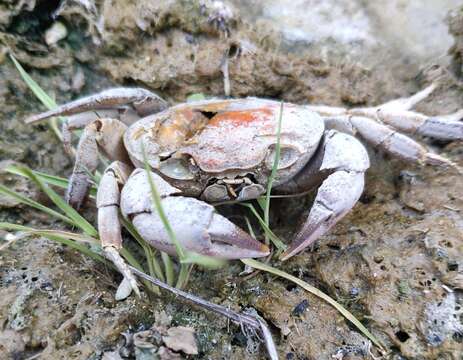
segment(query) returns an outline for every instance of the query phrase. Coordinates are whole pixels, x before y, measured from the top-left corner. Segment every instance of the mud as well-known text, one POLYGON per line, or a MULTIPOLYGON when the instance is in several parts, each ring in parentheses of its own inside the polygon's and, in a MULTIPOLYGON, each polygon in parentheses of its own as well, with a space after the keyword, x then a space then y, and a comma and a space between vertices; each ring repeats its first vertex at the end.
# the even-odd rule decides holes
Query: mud
MULTIPOLYGON (((353 1, 348 4, 354 11, 345 13, 337 24, 354 23, 359 12, 371 27, 358 27, 357 38, 334 37, 307 25, 310 40, 286 36, 292 25, 287 18, 272 24, 269 12, 264 17, 257 1, 252 11, 243 11, 243 1, 235 1, 233 11, 221 19, 205 1, 128 2, 116 0, 92 2, 68 1, 62 7, 58 1, 11 1, 0 5, 0 182, 38 200, 46 200, 35 188, 23 180, 1 171, 12 160, 52 174, 67 176, 73 165, 46 124, 26 127, 21 120, 28 115, 43 109, 21 80, 6 53, 9 47, 38 83, 61 102, 117 84, 147 86, 173 102, 184 101, 187 96, 199 92, 213 96, 224 96, 224 65, 228 64, 231 97, 263 96, 299 103, 320 103, 349 106, 375 104, 399 96, 405 96, 435 80, 440 84, 437 92, 417 109, 431 115, 454 112, 463 102, 461 85, 462 59, 462 8, 453 10, 446 19, 453 39, 420 35, 420 24, 434 23, 439 35, 446 26, 442 9, 435 13, 435 1, 412 1, 405 11, 416 16, 404 36, 386 22, 388 14, 400 12, 400 2, 393 2, 384 14, 375 6, 353 1), (55 22, 54 13, 67 30, 67 36, 49 48, 44 36, 55 22), (387 58, 377 44, 391 52, 387 58), (407 40, 416 43, 414 48, 406 45, 407 40), (451 56, 441 56, 449 47, 451 56)), ((387 346, 389 359, 459 359, 463 350, 462 304, 463 300, 463 183, 460 175, 442 169, 420 168, 397 162, 369 148, 373 165, 367 177, 367 189, 355 209, 311 250, 278 267, 322 289, 347 307, 387 346)), ((195 328, 200 359, 264 358, 262 349, 242 334, 239 328, 222 319, 177 301, 165 294, 161 297, 113 301, 118 275, 69 249, 40 238, 18 240, 0 253, 0 353, 11 359, 41 358, 46 359, 99 359, 125 347, 126 335, 146 330, 169 315, 171 325, 195 328)), ((368 342, 329 305, 287 282, 262 273, 247 281, 238 275, 243 269, 237 262, 217 272, 196 270, 188 286, 191 292, 238 311, 253 306, 270 324, 282 359, 370 359, 368 342)), ((302 212, 310 200, 274 201, 272 223, 278 235, 288 242, 302 212)), ((0 220, 37 227, 54 228, 64 226, 12 201, 0 197, 0 220)), ((427 145, 463 166, 461 144, 424 140, 427 145)), ((85 216, 94 220, 94 210, 88 209, 85 216)), ((289 7, 290 20, 298 12, 289 7)), ((454 3, 446 1, 445 6, 451 8, 454 3)))
POLYGON ((449 13, 447 19, 449 27, 449 32, 453 35, 454 39, 454 44, 449 52, 453 55, 452 64, 452 69, 456 75, 461 77, 463 70, 462 56, 463 50, 463 12, 462 8, 457 8, 459 9, 455 9, 449 13))

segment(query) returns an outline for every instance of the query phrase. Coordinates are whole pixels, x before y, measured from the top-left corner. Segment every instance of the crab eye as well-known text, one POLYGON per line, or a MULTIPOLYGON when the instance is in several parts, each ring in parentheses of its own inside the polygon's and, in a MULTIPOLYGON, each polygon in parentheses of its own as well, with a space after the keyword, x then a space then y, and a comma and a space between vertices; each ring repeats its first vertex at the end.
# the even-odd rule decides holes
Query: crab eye
POLYGON ((163 174, 173 179, 184 180, 194 180, 194 175, 189 169, 188 164, 184 160, 180 159, 173 158, 169 158, 161 162, 159 169, 163 174))
MULTIPOLYGON (((278 170, 284 169, 289 167, 297 161, 299 157, 299 152, 295 149, 291 147, 285 146, 280 146, 280 157, 278 165, 278 170)), ((265 161, 267 167, 270 171, 272 169, 274 164, 276 152, 275 146, 272 145, 267 154, 265 161)))

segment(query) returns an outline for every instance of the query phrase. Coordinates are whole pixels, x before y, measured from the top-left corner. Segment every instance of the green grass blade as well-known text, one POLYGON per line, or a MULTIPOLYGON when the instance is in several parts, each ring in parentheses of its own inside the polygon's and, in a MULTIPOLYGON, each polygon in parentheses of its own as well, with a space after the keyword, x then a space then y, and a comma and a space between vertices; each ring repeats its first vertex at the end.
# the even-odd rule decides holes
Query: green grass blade
POLYGON ((168 285, 173 286, 175 281, 175 275, 172 261, 170 257, 167 253, 163 252, 161 252, 161 256, 164 266, 166 277, 166 281, 168 285))
MULTIPOLYGON (((154 181, 152 177, 151 170, 147 160, 145 151, 142 148, 145 171, 146 171, 151 192, 152 201, 158 214, 169 237, 176 250, 177 255, 180 261, 185 260, 186 256, 185 251, 178 240, 168 220, 161 203, 161 199, 156 187, 154 181)), ((188 266, 181 263, 180 266, 179 276, 177 282, 178 287, 183 287, 187 278, 188 272, 188 266)), ((166 278, 171 276, 172 267, 169 267, 169 261, 164 263, 168 265, 165 268, 166 278)), ((166 259, 164 254, 163 260, 166 259)))
POLYGON ((58 125, 58 123, 55 117, 51 117, 53 118, 48 119, 48 122, 49 126, 58 139, 62 142, 63 142, 63 136, 61 131, 58 125))
POLYGON ((27 232, 42 236, 51 235, 65 238, 81 243, 83 243, 100 246, 100 242, 98 239, 82 234, 75 233, 66 231, 45 229, 37 229, 21 225, 4 222, 0 222, 0 229, 27 232))
POLYGON ((384 349, 381 343, 357 318, 340 304, 330 297, 315 287, 290 274, 253 259, 241 259, 242 262, 247 265, 256 269, 268 272, 277 276, 282 277, 293 282, 312 294, 322 299, 331 305, 347 319, 352 323, 369 339, 382 350, 384 349))
MULTIPOLYGON (((33 170, 33 173, 39 178, 46 183, 60 188, 67 189, 69 183, 68 179, 67 179, 60 177, 51 175, 33 170)), ((96 195, 96 189, 92 187, 93 193, 92 195, 96 195)))
POLYGON ((283 251, 286 249, 286 245, 276 236, 268 226, 264 220, 259 214, 253 205, 249 203, 241 203, 238 205, 244 206, 250 209, 252 213, 256 218, 260 224, 264 231, 264 232, 272 242, 277 248, 279 251, 283 251))
POLYGON ((81 243, 90 243, 95 245, 99 243, 97 239, 91 239, 80 234, 73 233, 54 230, 45 230, 37 229, 20 225, 8 223, 0 223, 0 229, 12 231, 21 231, 32 235, 45 237, 51 240, 73 248, 97 261, 107 263, 107 261, 100 255, 83 244, 81 243))
POLYGON ((84 245, 81 244, 75 241, 68 239, 64 237, 51 234, 44 234, 43 236, 50 239, 50 240, 58 242, 64 245, 66 245, 77 250, 85 255, 86 255, 94 260, 107 264, 108 264, 108 261, 102 256, 94 251, 93 251, 84 245))
POLYGON ((185 259, 185 252, 183 248, 177 238, 168 220, 161 203, 161 199, 151 174, 151 169, 148 163, 144 149, 142 149, 145 171, 146 171, 151 192, 152 201, 158 214, 169 237, 176 250, 178 258, 181 260, 185 259))
MULTIPOLYGON (((31 170, 39 179, 46 183, 60 188, 67 189, 69 183, 68 179, 60 177, 33 170, 31 170)), ((4 169, 8 172, 12 174, 21 176, 28 177, 24 171, 16 166, 10 165, 4 169)), ((90 190, 90 196, 94 198, 96 195, 96 189, 93 185, 90 190)))
MULTIPOLYGON (((33 170, 31 170, 35 175, 45 182, 51 185, 66 189, 68 184, 68 180, 67 179, 43 173, 33 170)), ((12 174, 27 177, 26 173, 20 168, 17 168, 19 167, 13 165, 9 165, 4 169, 8 172, 12 174)))
POLYGON ((179 289, 181 289, 185 287, 188 281, 190 273, 191 268, 192 270, 192 265, 185 264, 181 264, 180 269, 175 287, 179 289))
POLYGON ((99 240, 92 237, 87 236, 83 234, 78 234, 70 232, 65 231, 53 230, 41 230, 37 229, 39 230, 35 230, 35 233, 42 236, 46 236, 50 235, 57 236, 79 242, 80 243, 86 243, 90 244, 94 246, 97 245, 97 246, 101 245, 99 240))
MULTIPOLYGON (((283 114, 284 103, 282 101, 280 107, 277 130, 277 142, 275 146, 275 155, 271 173, 268 179, 267 190, 265 199, 264 214, 264 219, 265 223, 269 228, 270 199, 271 195, 271 191, 276 174, 279 165, 281 149, 280 143, 281 137, 281 130, 283 114)), ((270 243, 269 242, 269 238, 266 232, 266 244, 270 243)))
POLYGON ((15 58, 11 53, 10 57, 21 76, 31 90, 38 99, 46 106, 49 111, 54 108, 58 106, 55 101, 36 83, 24 69, 22 66, 15 58))
POLYGON ((27 176, 30 179, 43 191, 44 191, 57 207, 61 209, 66 215, 69 218, 73 221, 73 224, 81 229, 88 235, 94 237, 98 237, 98 233, 96 229, 84 218, 74 209, 68 204, 53 190, 33 173, 29 168, 25 167, 19 167, 27 176))
POLYGON ((247 216, 243 217, 245 218, 245 222, 246 222, 249 234, 255 239, 256 239, 256 236, 251 224, 247 216))
MULTIPOLYGON (((266 209, 265 211, 266 208, 268 196, 266 195, 264 196, 262 196, 256 199, 257 202, 262 211, 265 213, 266 209)), ((272 196, 269 197, 272 198, 272 196)))
POLYGON ((153 269, 153 273, 155 274, 158 279, 164 282, 165 280, 164 274, 161 267, 159 262, 157 260, 156 255, 157 251, 153 251, 150 246, 149 248, 151 249, 152 253, 152 254, 148 260, 152 265, 153 269))
POLYGON ((34 208, 69 224, 74 225, 74 221, 69 218, 56 211, 45 206, 14 191, 9 189, 6 187, 0 184, 0 194, 2 194, 11 197, 24 204, 34 208))
POLYGON ((124 258, 129 264, 133 266, 139 270, 144 272, 143 266, 138 262, 138 261, 132 254, 129 250, 124 247, 119 250, 120 255, 124 257, 124 258))
MULTIPOLYGON (((20 63, 16 60, 14 56, 10 53, 10 57, 22 78, 34 94, 47 108, 49 110, 56 108, 57 106, 56 102, 36 83, 24 69, 20 63)), ((57 137, 62 141, 63 137, 55 118, 53 118, 48 121, 50 127, 57 137)), ((59 117, 60 122, 65 121, 65 118, 59 117)))
POLYGON ((157 277, 160 281, 165 281, 165 279, 161 268, 156 258, 156 252, 150 245, 147 246, 143 248, 148 266, 150 274, 153 277, 157 277))
POLYGON ((202 255, 197 253, 191 252, 187 252, 187 255, 185 259, 181 260, 182 265, 183 264, 196 264, 209 269, 217 269, 222 267, 226 265, 227 262, 225 260, 202 255))

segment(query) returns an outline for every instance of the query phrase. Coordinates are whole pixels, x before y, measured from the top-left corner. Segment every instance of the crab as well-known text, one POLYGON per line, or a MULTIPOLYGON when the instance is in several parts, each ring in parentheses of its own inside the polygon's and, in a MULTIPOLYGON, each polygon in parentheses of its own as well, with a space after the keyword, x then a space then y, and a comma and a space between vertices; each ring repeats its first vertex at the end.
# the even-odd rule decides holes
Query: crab
POLYGON ((456 167, 452 162, 432 152, 401 132, 448 140, 463 140, 463 111, 443 116, 430 117, 411 110, 418 102, 426 99, 437 87, 433 84, 408 98, 397 99, 378 106, 350 109, 318 105, 298 105, 259 98, 203 100, 169 107, 166 101, 150 91, 139 88, 115 88, 59 106, 55 109, 31 117, 25 122, 33 123, 58 115, 72 116, 63 126, 64 143, 69 148, 71 130, 84 128, 76 152, 76 161, 67 192, 67 201, 76 209, 81 208, 90 188, 90 174, 96 170, 99 151, 113 162, 104 171, 97 191, 98 229, 103 251, 114 263, 134 290, 138 291, 136 281, 119 254, 122 242, 119 212, 131 221, 142 237, 155 248, 175 256, 175 249, 161 220, 151 203, 148 173, 144 169, 145 159, 151 169, 150 173, 158 190, 166 216, 185 250, 209 256, 229 259, 265 257, 270 249, 215 211, 211 204, 226 201, 255 199, 265 194, 279 143, 280 158, 273 181, 272 192, 292 194, 318 188, 312 207, 295 237, 280 259, 286 260, 300 252, 332 228, 358 201, 364 189, 365 173, 370 165, 367 151, 356 135, 371 145, 405 161, 419 164, 456 167))

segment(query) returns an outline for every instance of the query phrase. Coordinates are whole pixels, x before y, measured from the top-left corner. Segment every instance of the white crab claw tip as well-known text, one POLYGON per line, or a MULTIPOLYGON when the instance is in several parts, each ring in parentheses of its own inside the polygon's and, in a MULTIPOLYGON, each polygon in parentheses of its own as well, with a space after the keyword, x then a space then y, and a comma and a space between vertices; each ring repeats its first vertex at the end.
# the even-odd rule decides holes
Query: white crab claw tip
POLYGON ((267 256, 270 252, 270 249, 265 245, 256 240, 247 233, 224 217, 218 214, 214 214, 208 228, 208 232, 212 240, 212 245, 208 252, 213 256, 230 259, 247 258, 254 258, 267 256))
POLYGON ((119 286, 116 295, 116 300, 122 300, 126 298, 130 295, 133 290, 138 297, 142 296, 141 295, 135 277, 126 263, 119 253, 118 250, 111 246, 104 248, 104 253, 105 257, 109 259, 116 267, 123 276, 123 280, 119 286))
POLYGON ((117 290, 115 296, 116 301, 120 301, 125 299, 129 297, 133 290, 131 282, 125 277, 124 277, 117 290))
POLYGON ((270 254, 270 249, 264 244, 262 244, 254 240, 256 243, 256 247, 250 248, 243 248, 232 245, 224 244, 214 244, 208 251, 210 256, 214 256, 219 258, 232 259, 255 258, 264 257, 270 254))

